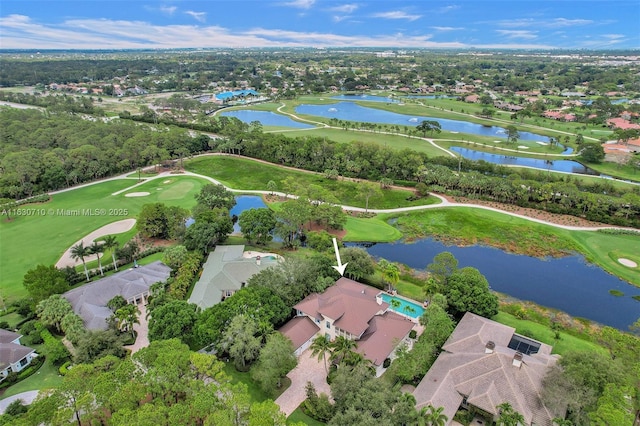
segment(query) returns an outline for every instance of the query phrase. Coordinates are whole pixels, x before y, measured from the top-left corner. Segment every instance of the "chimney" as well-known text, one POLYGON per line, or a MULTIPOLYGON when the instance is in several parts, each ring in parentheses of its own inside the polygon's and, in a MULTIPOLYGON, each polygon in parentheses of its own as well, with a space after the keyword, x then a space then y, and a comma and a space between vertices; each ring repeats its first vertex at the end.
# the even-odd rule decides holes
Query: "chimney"
POLYGON ((494 352, 495 347, 495 343, 492 341, 488 341, 485 347, 485 354, 490 354, 494 352))
POLYGON ((520 368, 522 364, 523 355, 521 352, 517 351, 517 353, 516 351, 513 358, 512 365, 515 367, 520 368))

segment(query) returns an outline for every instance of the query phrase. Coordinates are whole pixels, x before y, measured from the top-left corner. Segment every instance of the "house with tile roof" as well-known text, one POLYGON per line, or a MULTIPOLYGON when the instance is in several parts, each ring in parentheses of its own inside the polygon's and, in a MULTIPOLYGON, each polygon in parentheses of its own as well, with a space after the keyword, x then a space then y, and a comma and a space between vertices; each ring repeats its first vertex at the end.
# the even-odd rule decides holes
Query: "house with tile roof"
POLYGON ((273 253, 244 252, 244 245, 218 245, 205 262, 200 279, 196 284, 188 301, 197 305, 203 310, 223 301, 245 286, 247 282, 252 276, 265 269, 277 265, 280 257, 273 253))
POLYGON ((82 318, 86 327, 92 330, 104 330, 108 328, 107 320, 112 314, 111 309, 107 307, 107 303, 116 295, 120 295, 129 303, 137 304, 146 303, 152 284, 165 281, 169 278, 171 269, 159 261, 146 265, 122 271, 71 290, 62 295, 70 302, 75 313, 82 318))
POLYGON ((0 381, 4 380, 11 372, 18 373, 28 366, 34 358, 38 356, 34 349, 20 344, 20 334, 6 330, 0 328, 0 381))
POLYGON ((552 426, 552 420, 559 413, 552 413, 542 402, 541 396, 543 379, 548 370, 557 362, 558 357, 551 354, 552 347, 517 334, 513 328, 467 312, 443 346, 443 350, 426 375, 414 391, 417 409, 430 405, 444 408, 443 412, 448 418, 450 424, 457 410, 462 407, 483 415, 489 420, 499 418, 498 405, 507 402, 525 418, 525 425, 552 426))
POLYGON ((350 279, 342 277, 324 292, 311 294, 294 306, 297 316, 278 331, 292 340, 297 356, 309 347, 316 336, 322 335, 330 341, 340 336, 356 341, 357 345, 356 351, 372 362, 379 376, 384 370, 383 363, 386 358, 392 358, 396 348, 403 340, 408 343, 408 335, 415 325, 411 320, 390 310, 390 305, 382 300, 380 290, 360 283, 350 279))

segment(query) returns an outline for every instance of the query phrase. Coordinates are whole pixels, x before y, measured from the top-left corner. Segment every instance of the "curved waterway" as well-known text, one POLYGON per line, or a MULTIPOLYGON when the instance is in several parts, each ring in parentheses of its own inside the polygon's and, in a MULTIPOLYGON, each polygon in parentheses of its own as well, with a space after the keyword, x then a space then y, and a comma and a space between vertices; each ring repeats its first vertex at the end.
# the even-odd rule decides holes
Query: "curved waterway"
POLYGON ((600 175, 596 171, 585 166, 578 162, 570 160, 548 160, 514 156, 508 155, 489 153, 456 146, 452 146, 450 150, 460 154, 465 158, 477 161, 481 160, 495 164, 516 166, 529 167, 545 170, 559 171, 563 172, 592 175, 600 175))
MULTIPOLYGON (((368 107, 361 106, 353 102, 340 102, 335 104, 321 105, 301 104, 294 109, 296 113, 325 117, 357 122, 377 123, 408 126, 415 126, 424 120, 432 120, 440 123, 442 130, 486 136, 495 138, 506 139, 506 130, 500 127, 482 125, 464 121, 396 113, 368 107)), ((547 143, 549 137, 527 132, 519 132, 520 140, 528 140, 547 143)))
POLYGON ((449 251, 459 260, 459 267, 471 266, 476 268, 485 275, 492 289, 519 299, 531 301, 537 304, 561 310, 575 317, 581 317, 626 331, 630 325, 640 317, 640 303, 631 297, 640 294, 640 288, 635 287, 606 272, 600 268, 587 263, 582 256, 575 255, 570 257, 541 259, 528 256, 511 254, 495 248, 477 245, 468 247, 448 246, 432 239, 423 239, 412 243, 395 242, 395 243, 360 244, 373 256, 405 264, 412 268, 422 270, 431 262, 435 255, 444 251, 449 251), (612 296, 608 290, 618 290, 625 296, 612 296))

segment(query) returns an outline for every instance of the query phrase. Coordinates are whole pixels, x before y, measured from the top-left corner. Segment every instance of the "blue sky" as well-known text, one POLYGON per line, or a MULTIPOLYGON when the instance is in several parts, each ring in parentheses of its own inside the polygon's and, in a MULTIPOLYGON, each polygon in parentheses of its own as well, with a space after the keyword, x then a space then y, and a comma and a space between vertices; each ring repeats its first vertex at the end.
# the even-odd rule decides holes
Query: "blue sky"
POLYGON ((0 7, 0 49, 96 49, 151 48, 263 47, 411 47, 434 48, 640 49, 640 0, 468 0, 458 1, 418 0, 411 1, 395 0, 332 1, 328 0, 247 0, 171 1, 120 0, 80 0, 68 1, 2 0, 0 7))

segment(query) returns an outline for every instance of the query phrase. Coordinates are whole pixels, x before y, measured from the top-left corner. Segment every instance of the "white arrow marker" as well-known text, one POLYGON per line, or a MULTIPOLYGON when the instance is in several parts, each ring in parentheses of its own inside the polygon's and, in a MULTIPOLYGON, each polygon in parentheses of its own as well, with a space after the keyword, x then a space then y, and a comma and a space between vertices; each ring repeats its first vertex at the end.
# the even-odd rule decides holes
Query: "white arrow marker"
POLYGON ((338 265, 336 266, 332 266, 335 270, 339 272, 342 277, 344 274, 345 269, 348 263, 342 264, 341 261, 337 243, 336 238, 333 238, 333 243, 337 260, 338 265))

